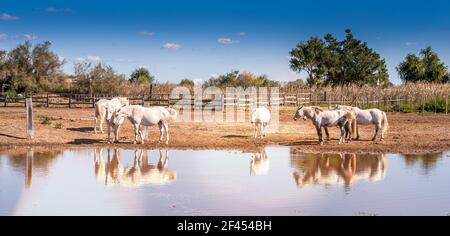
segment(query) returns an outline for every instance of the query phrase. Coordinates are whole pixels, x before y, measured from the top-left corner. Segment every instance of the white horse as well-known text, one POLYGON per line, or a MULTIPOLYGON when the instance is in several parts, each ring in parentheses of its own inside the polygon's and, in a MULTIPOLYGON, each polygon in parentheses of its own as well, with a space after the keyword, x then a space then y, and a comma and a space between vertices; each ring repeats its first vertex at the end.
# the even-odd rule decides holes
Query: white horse
POLYGON ((256 138, 258 133, 258 129, 259 127, 260 134, 260 138, 265 137, 266 135, 266 128, 270 120, 270 112, 267 108, 263 107, 259 107, 261 108, 256 108, 252 110, 251 117, 251 123, 256 125, 255 126, 255 131, 254 138, 256 138))
MULTIPOLYGON (((377 135, 380 129, 381 131, 381 136, 380 140, 382 141, 384 138, 384 136, 388 129, 388 122, 387 118, 386 113, 380 110, 375 108, 371 109, 361 109, 357 107, 347 106, 341 105, 337 105, 335 109, 351 111, 355 112, 356 116, 356 123, 359 125, 366 125, 375 124, 375 133, 371 141, 375 141, 377 135)), ((359 133, 359 129, 357 126, 356 131, 356 140, 360 139, 359 133)))
MULTIPOLYGON (((101 99, 95 103, 94 127, 94 132, 97 133, 97 122, 99 119, 100 123, 100 132, 103 133, 103 122, 106 121, 108 129, 108 143, 110 140, 110 131, 111 121, 113 113, 122 107, 125 106, 129 105, 129 101, 127 98, 123 97, 116 97, 110 100, 106 99, 101 99)), ((115 137, 115 140, 119 138, 115 137)), ((115 134, 116 136, 116 131, 115 134)), ((118 131, 117 134, 118 136, 118 131)))
MULTIPOLYGON (((147 108, 140 105, 130 105, 120 108, 114 115, 113 120, 113 124, 116 130, 123 122, 124 118, 128 118, 134 127, 135 135, 134 143, 137 144, 137 136, 139 135, 141 139, 141 143, 144 144, 144 139, 143 130, 141 130, 141 126, 152 126, 158 124, 160 131, 160 137, 159 142, 161 143, 163 139, 164 131, 166 135, 166 144, 170 143, 169 142, 169 131, 168 122, 169 118, 173 120, 177 118, 177 112, 175 109, 162 107, 158 106, 152 107, 147 108)), ((114 142, 118 142, 117 138, 114 142)))
MULTIPOLYGON (((346 134, 349 130, 349 126, 356 117, 354 112, 350 111, 338 110, 324 110, 318 107, 308 107, 300 106, 297 110, 294 116, 294 120, 302 118, 306 120, 307 118, 311 120, 316 129, 319 139, 319 144, 323 145, 322 130, 322 126, 325 130, 327 141, 329 141, 329 133, 327 127, 339 126, 341 131, 341 135, 339 140, 339 144, 344 143, 345 141, 346 134)), ((352 133, 355 132, 356 126, 352 124, 351 131, 352 133)))

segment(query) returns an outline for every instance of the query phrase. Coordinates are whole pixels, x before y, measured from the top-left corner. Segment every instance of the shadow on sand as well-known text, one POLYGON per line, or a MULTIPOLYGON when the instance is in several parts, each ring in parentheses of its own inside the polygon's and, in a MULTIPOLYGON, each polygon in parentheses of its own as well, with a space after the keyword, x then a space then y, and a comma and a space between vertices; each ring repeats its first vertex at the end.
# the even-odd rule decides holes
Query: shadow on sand
POLYGON ((106 141, 102 139, 75 139, 72 141, 67 143, 70 144, 94 144, 103 143, 106 141))
POLYGON ((67 128, 67 130, 71 131, 84 132, 82 133, 89 132, 94 132, 94 128, 92 127, 79 127, 75 128, 67 128))
POLYGON ((21 137, 7 134, 0 133, 0 136, 3 136, 11 138, 22 139, 27 139, 25 137, 21 137))

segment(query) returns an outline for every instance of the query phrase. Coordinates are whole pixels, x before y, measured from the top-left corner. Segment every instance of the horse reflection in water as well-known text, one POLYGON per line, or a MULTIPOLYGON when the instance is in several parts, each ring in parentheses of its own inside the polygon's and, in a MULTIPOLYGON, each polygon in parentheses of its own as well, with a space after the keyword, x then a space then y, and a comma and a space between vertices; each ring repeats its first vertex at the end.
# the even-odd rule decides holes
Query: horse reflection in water
POLYGON ((259 152, 254 154, 250 162, 250 174, 251 176, 264 175, 268 173, 269 169, 269 161, 265 149, 263 149, 259 152))
POLYGON ((297 169, 293 174, 294 179, 298 187, 302 187, 306 185, 329 185, 344 184, 347 189, 354 183, 361 180, 367 180, 373 182, 383 180, 387 169, 387 162, 383 154, 299 154, 297 155, 291 151, 291 165, 297 169))
POLYGON ((159 150, 160 157, 157 164, 151 164, 146 150, 135 150, 133 165, 125 167, 121 164, 120 151, 115 148, 112 159, 109 148, 106 162, 103 158, 103 148, 94 151, 95 173, 97 180, 103 182, 107 186, 113 186, 115 185, 127 187, 137 187, 145 185, 164 185, 175 181, 177 176, 176 171, 170 170, 168 167, 168 150, 159 150))

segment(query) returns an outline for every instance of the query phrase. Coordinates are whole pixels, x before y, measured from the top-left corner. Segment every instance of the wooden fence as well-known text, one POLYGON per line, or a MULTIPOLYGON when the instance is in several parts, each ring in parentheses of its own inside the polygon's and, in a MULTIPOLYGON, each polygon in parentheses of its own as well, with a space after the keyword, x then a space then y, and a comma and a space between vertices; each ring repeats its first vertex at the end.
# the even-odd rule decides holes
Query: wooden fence
MULTIPOLYGON (((185 99, 182 97, 172 97, 167 93, 159 93, 148 96, 134 96, 128 97, 130 104, 136 104, 146 106, 166 106, 200 108, 209 108, 217 110, 223 109, 230 106, 235 109, 240 108, 246 108, 252 106, 298 106, 303 104, 330 107, 337 104, 357 106, 365 108, 372 107, 376 107, 388 111, 400 111, 400 107, 411 107, 415 106, 416 111, 425 111, 426 100, 434 99, 434 112, 437 112, 436 108, 438 98, 425 96, 421 97, 411 97, 405 96, 401 97, 377 96, 358 97, 354 96, 342 96, 340 97, 332 96, 322 93, 288 93, 268 94, 268 98, 259 99, 249 96, 236 96, 228 97, 221 95, 212 96, 207 98, 202 97, 198 99, 191 98, 185 99)), ((91 96, 83 94, 45 94, 32 96, 34 106, 41 107, 69 107, 67 108, 93 107, 98 100, 103 98, 111 100, 112 96, 97 95, 91 96)), ((25 97, 9 97, 5 95, 0 97, 0 107, 25 107, 25 97)), ((445 112, 448 113, 449 100, 447 96, 439 99, 443 99, 445 112)))

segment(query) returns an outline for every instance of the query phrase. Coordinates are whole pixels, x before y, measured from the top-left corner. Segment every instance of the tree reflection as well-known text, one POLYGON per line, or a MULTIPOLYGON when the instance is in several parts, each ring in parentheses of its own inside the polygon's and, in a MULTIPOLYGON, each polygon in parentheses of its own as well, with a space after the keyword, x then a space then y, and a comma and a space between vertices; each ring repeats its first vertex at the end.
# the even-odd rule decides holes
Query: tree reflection
POLYGON ((1 165, 5 164, 17 171, 23 172, 25 179, 25 185, 28 189, 32 184, 33 172, 37 171, 46 175, 57 158, 63 151, 59 151, 45 150, 36 151, 31 147, 26 148, 22 148, 11 151, 6 155, 1 158, 2 160, 1 165), (5 163, 2 162, 5 160, 5 163))
POLYGON ((438 162, 442 159, 443 155, 442 153, 427 153, 423 154, 402 154, 403 157, 407 166, 411 167, 417 164, 419 164, 424 173, 427 175, 436 167, 438 162))

